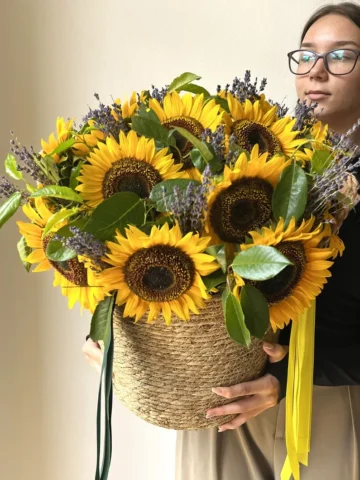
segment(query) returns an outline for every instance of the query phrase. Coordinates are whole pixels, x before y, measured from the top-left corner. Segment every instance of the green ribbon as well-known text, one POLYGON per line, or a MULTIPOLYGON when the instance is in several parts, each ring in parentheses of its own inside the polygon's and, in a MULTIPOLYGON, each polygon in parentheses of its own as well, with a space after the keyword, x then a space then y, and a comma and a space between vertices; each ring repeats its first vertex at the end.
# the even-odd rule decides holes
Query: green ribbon
POLYGON ((97 408, 97 458, 95 480, 107 480, 111 463, 112 451, 112 429, 111 420, 112 414, 113 392, 112 378, 114 349, 113 330, 113 321, 112 321, 114 305, 114 300, 112 297, 112 302, 107 315, 106 329, 104 337, 104 354, 100 378, 97 408), (100 470, 101 444, 101 421, 102 399, 104 395, 105 417, 104 422, 105 426, 105 430, 103 450, 103 459, 101 468, 100 470), (103 389, 103 376, 104 378, 104 392, 103 389))

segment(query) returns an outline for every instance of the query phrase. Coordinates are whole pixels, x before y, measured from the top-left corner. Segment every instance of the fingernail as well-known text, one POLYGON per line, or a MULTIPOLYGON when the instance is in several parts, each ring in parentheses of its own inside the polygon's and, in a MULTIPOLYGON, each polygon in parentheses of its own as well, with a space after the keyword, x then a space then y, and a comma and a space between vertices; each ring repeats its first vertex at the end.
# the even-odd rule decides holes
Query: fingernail
POLYGON ((214 387, 216 388, 212 388, 212 392, 218 394, 222 394, 223 392, 222 388, 220 387, 214 387))
POLYGON ((215 416, 216 415, 212 412, 207 412, 206 414, 206 418, 211 418, 215 416))
POLYGON ((273 344, 267 342, 263 342, 264 349, 265 347, 268 350, 273 350, 274 346, 273 344))
POLYGON ((220 433, 224 431, 227 430, 226 427, 219 427, 218 430, 219 434, 220 433))

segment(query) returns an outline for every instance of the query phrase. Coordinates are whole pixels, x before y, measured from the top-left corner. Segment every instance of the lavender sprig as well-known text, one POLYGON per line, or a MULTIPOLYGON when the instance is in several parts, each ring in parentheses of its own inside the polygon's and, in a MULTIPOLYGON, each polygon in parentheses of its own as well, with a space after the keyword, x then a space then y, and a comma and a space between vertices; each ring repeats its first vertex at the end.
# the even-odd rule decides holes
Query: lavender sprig
POLYGON ((237 145, 237 139, 235 135, 231 133, 229 140, 229 145, 230 147, 225 159, 225 163, 229 168, 233 169, 234 166, 241 152, 243 151, 239 145, 237 145))
POLYGON ((342 188, 346 183, 350 174, 360 167, 360 159, 354 162, 354 157, 350 154, 335 159, 330 166, 321 174, 316 175, 312 187, 309 191, 307 209, 308 214, 312 214, 320 216, 330 207, 331 213, 335 214, 339 210, 344 206, 338 198, 338 195, 342 188))
POLYGON ((0 197, 7 198, 8 198, 12 195, 17 192, 20 192, 20 189, 11 182, 5 177, 1 176, 3 177, 0 177, 0 197))
POLYGON ((30 151, 25 147, 20 144, 17 139, 12 139, 10 142, 11 146, 10 150, 17 158, 19 162, 18 167, 19 170, 31 176, 35 181, 40 183, 44 185, 49 185, 53 183, 48 177, 42 169, 40 165, 42 160, 41 155, 34 152, 33 146, 30 151))
POLYGON ((210 129, 205 129, 201 137, 203 141, 209 143, 212 147, 214 151, 216 156, 224 166, 226 154, 225 151, 225 129, 223 125, 219 125, 213 133, 210 129))
MULTIPOLYGON (((258 80, 259 79, 255 78, 254 82, 251 82, 251 74, 250 70, 246 70, 243 81, 237 77, 232 81, 231 89, 229 84, 227 84, 224 89, 226 93, 230 93, 242 103, 247 99, 252 100, 250 101, 259 100, 261 92, 265 89, 267 83, 267 79, 263 78, 260 84, 260 86, 258 89, 258 80)), ((217 92, 219 94, 222 89, 219 84, 217 87, 217 92)))
POLYGON ((75 251, 78 255, 85 256, 91 260, 94 264, 103 269, 106 264, 101 260, 105 255, 107 251, 106 246, 93 235, 87 232, 82 231, 79 227, 71 227, 69 228, 73 236, 66 238, 61 237, 57 238, 63 243, 63 245, 75 251))
POLYGON ((94 120, 95 127, 100 129, 108 136, 112 135, 114 138, 118 138, 120 131, 124 131, 126 134, 129 130, 129 127, 124 121, 121 114, 121 108, 118 104, 114 103, 110 106, 107 106, 100 101, 99 95, 95 93, 94 96, 99 101, 99 106, 97 109, 93 109, 89 108, 89 113, 82 118, 83 122, 86 123, 90 120, 94 120), (114 110, 118 117, 118 120, 115 119, 112 113, 114 110))
POLYGON ((152 84, 152 89, 150 93, 150 96, 155 99, 160 103, 162 104, 165 96, 167 95, 169 89, 169 85, 166 85, 160 89, 159 89, 153 85, 152 84))
POLYGON ((279 119, 283 118, 288 114, 289 110, 289 108, 285 105, 284 101, 283 103, 274 102, 273 100, 269 99, 268 98, 268 103, 269 101, 270 105, 278 107, 277 108, 277 115, 279 119))
POLYGON ((178 224, 183 235, 185 235, 189 232, 197 232, 201 234, 203 230, 205 217, 207 209, 207 200, 211 187, 211 169, 208 164, 203 173, 201 185, 196 186, 194 183, 190 183, 186 189, 186 190, 181 191, 179 187, 175 185, 173 192, 174 193, 172 201, 167 202, 164 197, 166 210, 171 211, 178 224))
POLYGON ((15 184, 9 181, 6 177, 2 176, 1 178, 0 176, 0 198, 4 198, 5 199, 9 198, 15 193, 21 193, 21 198, 22 204, 26 202, 30 196, 29 192, 24 190, 20 190, 15 184))
POLYGON ((302 131, 306 127, 315 123, 316 119, 314 114, 317 104, 307 104, 306 101, 301 102, 298 98, 297 103, 295 110, 295 114, 296 122, 293 128, 294 131, 302 131))

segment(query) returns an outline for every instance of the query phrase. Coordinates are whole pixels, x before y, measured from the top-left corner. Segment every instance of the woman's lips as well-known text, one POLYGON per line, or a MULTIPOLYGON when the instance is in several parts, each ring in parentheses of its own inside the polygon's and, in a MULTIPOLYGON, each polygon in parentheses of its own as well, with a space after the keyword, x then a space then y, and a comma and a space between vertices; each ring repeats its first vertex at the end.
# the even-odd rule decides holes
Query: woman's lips
POLYGON ((307 93, 307 97, 311 100, 316 101, 322 100, 330 96, 330 94, 325 92, 317 91, 311 91, 307 93))

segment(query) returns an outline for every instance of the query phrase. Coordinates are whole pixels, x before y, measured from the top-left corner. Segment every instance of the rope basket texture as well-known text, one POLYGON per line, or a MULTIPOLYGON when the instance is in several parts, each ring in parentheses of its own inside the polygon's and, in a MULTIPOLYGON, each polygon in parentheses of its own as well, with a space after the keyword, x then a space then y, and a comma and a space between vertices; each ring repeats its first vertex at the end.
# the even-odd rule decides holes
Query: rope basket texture
MULTIPOLYGON (((115 395, 126 407, 139 417, 150 423, 161 427, 178 430, 202 429, 217 426, 227 422, 237 415, 230 415, 209 419, 205 418, 207 409, 234 401, 220 397, 212 392, 211 388, 217 386, 228 386, 258 378, 266 367, 267 357, 262 348, 262 341, 254 337, 249 348, 243 347, 232 340, 226 331, 220 296, 216 294, 198 315, 193 315, 188 323, 173 316, 171 325, 167 326, 161 315, 156 322, 150 324, 146 323, 146 316, 135 324, 132 319, 122 317, 120 308, 115 307, 113 320, 114 328, 114 350, 113 383, 115 395)), ((270 331, 265 338, 271 341, 275 339, 275 335, 270 331)))

